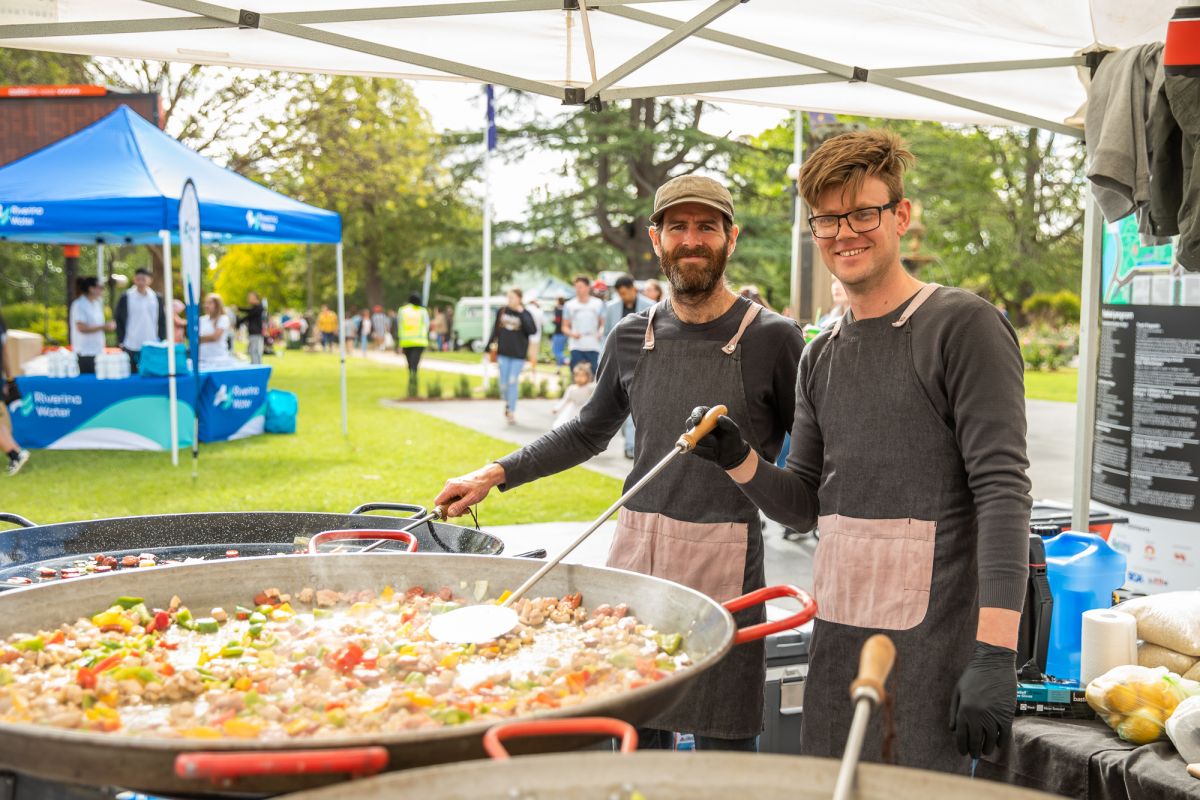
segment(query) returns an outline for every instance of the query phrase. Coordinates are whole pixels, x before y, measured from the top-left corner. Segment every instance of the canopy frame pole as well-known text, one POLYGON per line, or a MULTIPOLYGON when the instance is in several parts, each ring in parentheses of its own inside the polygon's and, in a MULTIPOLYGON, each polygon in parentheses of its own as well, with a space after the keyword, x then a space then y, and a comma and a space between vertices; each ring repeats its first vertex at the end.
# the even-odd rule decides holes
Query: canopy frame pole
POLYGON ((97 277, 102 286, 106 282, 107 278, 104 262, 104 246, 103 242, 98 241, 96 246, 97 248, 97 277))
POLYGON ((173 17, 169 18, 154 18, 76 22, 33 23, 27 24, 0 25, 0 40, 8 39, 122 34, 129 33, 167 32, 216 29, 236 27, 236 23, 230 23, 203 17, 173 17))
POLYGON ((803 164, 803 113, 799 110, 795 110, 794 118, 793 162, 796 166, 797 172, 791 188, 794 192, 793 215, 791 237, 791 280, 789 288, 789 303, 794 319, 799 319, 801 298, 802 268, 802 227, 804 223, 803 202, 799 188, 799 170, 803 164))
POLYGON ((633 87, 603 91, 603 100, 608 101, 676 95, 696 95, 715 92, 765 88, 773 88, 843 82, 844 78, 826 73, 806 73, 800 74, 743 79, 735 79, 698 83, 673 84, 633 87))
POLYGON ((579 4, 579 9, 582 26, 585 48, 589 66, 589 72, 592 82, 596 81, 597 77, 597 71, 594 44, 589 19, 587 2, 585 0, 579 4))
POLYGON ((160 234, 163 250, 164 297, 164 314, 166 322, 169 414, 170 426, 170 448, 172 465, 177 467, 179 463, 178 445, 179 441, 179 422, 178 417, 175 348, 175 337, 172 253, 171 236, 169 230, 161 230, 160 234))
MULTIPOLYGON (((562 11, 564 4, 563 0, 484 0, 480 2, 466 2, 404 6, 370 7, 294 12, 282 12, 271 15, 276 19, 302 24, 392 20, 433 17, 475 15, 529 11, 562 11)), ((678 2, 682 0, 590 0, 592 6, 678 2)), ((580 2, 581 11, 585 5, 580 2)))
POLYGON ((339 241, 336 245, 336 270, 338 321, 338 332, 340 375, 341 408, 342 430, 343 436, 348 436, 347 376, 346 359, 345 328, 346 319, 345 312, 343 253, 343 244, 339 241))
MULTIPOLYGON (((1082 139, 1082 130, 1052 121, 952 94, 924 87, 891 77, 884 71, 879 72, 836 62, 756 41, 748 38, 706 29, 693 32, 692 36, 761 55, 798 64, 841 77, 846 80, 872 83, 897 91, 927 98, 955 107, 964 108, 1033 127, 1049 130, 1082 139)), ((607 13, 641 23, 673 29, 680 25, 678 20, 630 8, 614 7, 602 9, 607 13)), ((1033 63, 1044 67, 1046 62, 1039 60, 1033 63)))
POLYGON ((1102 259, 1103 217, 1089 184, 1086 192, 1083 240, 1080 330, 1074 463, 1076 472, 1073 490, 1072 513, 1072 530, 1087 531, 1089 527, 1092 483, 1092 467, 1096 410, 1095 406, 1100 328, 1100 288, 1102 277, 1102 259))
POLYGON ((242 19, 241 11, 197 0, 144 0, 148 3, 236 23, 251 22, 260 29, 304 40, 325 44, 382 58, 476 79, 484 83, 500 84, 532 93, 562 99, 562 89, 556 85, 523 78, 410 51, 285 21, 271 15, 247 12, 253 19, 242 19))
MULTIPOLYGON (((314 24, 365 21, 376 21, 549 10, 561 10, 564 0, 488 0, 484 2, 466 2, 441 5, 434 4, 397 7, 354 8, 299 12, 283 12, 272 15, 274 19, 299 24, 314 24)), ((181 17, 104 20, 0 25, 0 39, 9 39, 202 30, 238 27, 237 21, 221 21, 206 15, 201 17, 181 17)), ((603 0, 604 5, 642 4, 656 2, 677 2, 681 0, 603 0)))
POLYGON ((742 0, 718 0, 705 10, 685 22, 672 25, 669 33, 589 85, 584 92, 584 102, 590 100, 619 80, 636 71, 734 8, 742 4, 742 0))

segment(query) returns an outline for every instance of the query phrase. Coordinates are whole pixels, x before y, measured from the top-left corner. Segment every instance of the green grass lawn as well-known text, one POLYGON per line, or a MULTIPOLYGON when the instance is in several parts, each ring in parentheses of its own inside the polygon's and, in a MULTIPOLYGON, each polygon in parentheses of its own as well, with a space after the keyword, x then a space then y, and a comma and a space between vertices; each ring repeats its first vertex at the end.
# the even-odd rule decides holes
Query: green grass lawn
MULTIPOLYGON (((201 445, 198 480, 191 479, 190 451, 181 452, 181 465, 173 469, 168 454, 118 451, 36 451, 22 474, 10 479, 0 476, 0 510, 18 513, 40 523, 78 519, 194 511, 240 511, 257 510, 346 512, 368 500, 430 504, 447 478, 468 472, 514 449, 513 445, 407 409, 385 406, 380 401, 404 396, 406 369, 348 359, 350 435, 344 438, 340 429, 338 366, 335 355, 288 352, 284 358, 267 360, 274 370, 270 386, 295 392, 299 398, 298 432, 293 435, 264 435, 244 440, 201 445)), ((480 508, 481 525, 592 519, 619 495, 621 486, 618 480, 581 469, 575 469, 503 495, 496 491, 480 508)), ((440 373, 449 389, 459 376, 440 373)), ((422 369, 423 385, 436 376, 422 369)), ((495 409, 481 402, 480 413, 493 413, 495 409)))
POLYGON ((1026 398, 1030 399, 1066 402, 1076 402, 1078 379, 1077 370, 1071 369, 1066 369, 1049 372, 1037 371, 1025 371, 1025 384, 1026 398))
POLYGON ((477 365, 482 364, 482 354, 472 352, 468 350, 448 351, 441 352, 427 349, 423 355, 423 361, 426 359, 435 359, 477 365))

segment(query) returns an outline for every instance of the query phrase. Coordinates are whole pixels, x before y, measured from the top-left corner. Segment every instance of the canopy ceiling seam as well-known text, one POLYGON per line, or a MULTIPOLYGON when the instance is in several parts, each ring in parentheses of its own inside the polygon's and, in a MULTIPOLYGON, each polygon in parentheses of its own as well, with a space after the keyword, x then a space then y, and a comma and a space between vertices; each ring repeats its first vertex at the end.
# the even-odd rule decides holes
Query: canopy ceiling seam
MULTIPOLYGON (((738 49, 800 64, 842 77, 851 82, 860 81, 874 84, 897 91, 934 100, 952 106, 980 112, 993 116, 1033 127, 1042 128, 1082 139, 1082 130, 1058 122, 1011 110, 890 77, 885 73, 877 76, 869 69, 834 62, 728 33, 705 29, 692 33, 694 37, 711 41, 738 49)), ((672 28, 678 24, 678 20, 628 8, 609 8, 606 13, 660 27, 672 28)))
POLYGON ((627 76, 672 48, 743 2, 743 0, 717 0, 712 5, 690 19, 670 26, 671 32, 650 45, 587 87, 584 93, 584 101, 590 100, 622 78, 627 76))

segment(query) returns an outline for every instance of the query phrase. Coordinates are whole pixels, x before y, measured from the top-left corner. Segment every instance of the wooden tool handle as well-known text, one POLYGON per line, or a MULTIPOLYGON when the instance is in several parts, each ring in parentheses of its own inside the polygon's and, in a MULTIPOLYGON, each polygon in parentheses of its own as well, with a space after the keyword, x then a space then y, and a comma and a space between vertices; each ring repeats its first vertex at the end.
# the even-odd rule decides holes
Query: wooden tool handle
POLYGON ((876 702, 881 702, 885 695, 884 685, 893 666, 896 653, 894 644, 886 635, 876 634, 869 638, 864 645, 860 654, 860 662, 858 676, 851 686, 851 699, 858 700, 860 690, 873 691, 877 697, 876 702))
POLYGON ((728 410, 725 405, 717 405, 710 408, 701 420, 693 429, 682 434, 677 442, 677 446, 682 445, 686 453, 694 449, 698 441, 714 429, 720 416, 726 414, 728 410))
POLYGON ((1188 774, 1195 778, 1200 779, 1200 763, 1195 763, 1187 765, 1187 770, 1188 774))

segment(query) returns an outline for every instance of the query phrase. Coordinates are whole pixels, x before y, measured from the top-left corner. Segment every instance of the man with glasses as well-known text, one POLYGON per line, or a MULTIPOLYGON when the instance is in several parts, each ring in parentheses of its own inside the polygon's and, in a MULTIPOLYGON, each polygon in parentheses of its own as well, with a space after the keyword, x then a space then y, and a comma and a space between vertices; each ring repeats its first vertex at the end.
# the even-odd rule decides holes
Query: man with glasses
MULTIPOLYGON (((900 241, 910 222, 910 204, 903 194, 903 173, 915 160, 898 137, 882 130, 836 136, 817 149, 800 172, 800 191, 814 213, 808 220, 827 267, 845 287, 851 309, 806 348, 800 362, 791 450, 784 469, 750 448, 734 420, 724 417, 695 452, 718 463, 749 498, 772 518, 800 531, 819 523, 821 535, 814 562, 814 593, 819 610, 812 638, 801 747, 808 755, 840 756, 850 726, 852 707, 845 694, 855 675, 860 647, 875 632, 887 633, 898 647, 891 680, 896 726, 905 733, 894 742, 897 764, 959 773, 969 771, 970 761, 1002 744, 1010 732, 1016 686, 1015 647, 1026 581, 1029 513, 1022 361, 1014 331, 993 305, 965 291, 920 282, 901 266, 900 241)), ((881 760, 881 729, 869 730, 863 758, 881 760)))

